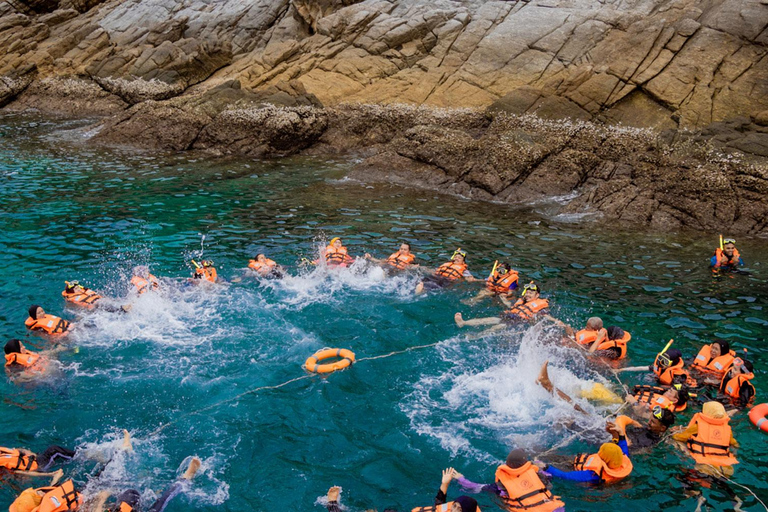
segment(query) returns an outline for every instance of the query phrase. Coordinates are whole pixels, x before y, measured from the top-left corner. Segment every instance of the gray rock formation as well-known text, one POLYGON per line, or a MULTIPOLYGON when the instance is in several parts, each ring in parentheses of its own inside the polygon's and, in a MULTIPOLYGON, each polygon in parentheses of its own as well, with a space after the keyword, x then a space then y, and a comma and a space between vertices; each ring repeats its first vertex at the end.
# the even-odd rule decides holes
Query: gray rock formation
POLYGON ((177 150, 202 149, 267 157, 305 151, 311 153, 355 151, 368 157, 360 172, 370 179, 384 177, 486 199, 523 202, 566 193, 574 198, 563 211, 596 211, 614 219, 662 225, 761 233, 765 231, 765 164, 739 156, 768 157, 768 7, 765 0, 555 0, 508 1, 456 0, 215 0, 61 0, 53 12, 37 13, 17 7, 17 0, 0 4, 0 107, 35 108, 72 115, 108 115, 96 140, 177 150))

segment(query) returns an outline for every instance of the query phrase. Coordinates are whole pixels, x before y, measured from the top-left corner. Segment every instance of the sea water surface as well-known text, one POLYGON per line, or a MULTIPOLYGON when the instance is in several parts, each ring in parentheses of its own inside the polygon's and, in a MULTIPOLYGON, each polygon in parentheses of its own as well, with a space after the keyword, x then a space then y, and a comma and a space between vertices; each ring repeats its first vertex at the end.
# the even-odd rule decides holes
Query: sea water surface
MULTIPOLYGON (((315 258, 324 241, 340 235, 352 254, 385 257, 406 240, 426 268, 444 262, 458 246, 468 251, 470 270, 485 278, 496 260, 511 262, 523 281, 536 280, 552 303, 554 316, 579 327, 594 314, 633 333, 627 365, 647 365, 671 337, 689 358, 714 336, 727 339, 755 363, 758 403, 766 401, 768 241, 747 237, 737 242, 752 274, 714 279, 706 267, 718 234, 636 232, 598 227, 586 219, 550 217, 546 205, 518 208, 381 185, 369 185, 344 178, 355 162, 297 158, 267 161, 93 147, 86 123, 6 114, 0 118, 0 248, 4 270, 0 285, 0 330, 4 340, 18 336, 32 349, 50 348, 51 341, 25 332, 24 321, 31 303, 76 322, 58 369, 37 385, 1 381, 0 445, 41 450, 53 443, 80 448, 77 460, 63 467, 87 493, 136 488, 149 503, 197 455, 204 463, 190 491, 174 500, 167 510, 322 511, 326 489, 340 484, 345 510, 405 510, 432 503, 444 467, 453 466, 475 482, 489 482, 511 447, 522 446, 533 456, 559 446, 544 458, 561 458, 592 449, 609 436, 602 429, 611 407, 579 401, 592 415, 586 419, 533 383, 546 359, 555 385, 574 395, 597 381, 622 392, 611 373, 560 342, 558 330, 542 325, 479 338, 477 329, 457 329, 452 319, 458 310, 467 318, 498 314, 502 305, 491 299, 472 307, 461 303, 481 288, 468 284, 414 298, 418 274, 388 275, 360 260, 350 269, 334 271, 299 264, 315 258), (363 359, 430 343, 434 346, 358 363, 329 377, 311 376, 275 389, 260 389, 306 375, 301 365, 321 347, 347 347, 363 359), (66 305, 61 297, 64 281, 75 279, 132 308, 129 314, 81 311, 66 305), (258 281, 246 270, 248 259, 261 251, 287 267, 292 276, 282 281, 258 281), (187 286, 191 258, 213 259, 227 284, 209 287, 187 286), (132 266, 144 264, 164 280, 162 292, 135 297, 128 293, 132 266), (134 453, 117 450, 124 427, 134 436, 134 453)), ((692 460, 669 443, 648 452, 634 456, 634 474, 619 485, 598 488, 555 480, 555 490, 570 511, 693 510, 697 501, 686 488, 704 492, 711 510, 731 510, 733 493, 745 501, 744 510, 763 510, 744 488, 689 481, 692 460)), ((768 497, 766 438, 740 412, 731 423, 741 447, 733 481, 768 497)), ((3 478, 0 506, 8 506, 20 489, 44 482, 3 478)), ((627 385, 649 381, 646 373, 621 375, 627 385)), ((484 510, 496 509, 489 496, 478 496, 484 510)), ((678 417, 684 425, 699 405, 678 417)), ((461 493, 454 483, 448 496, 461 493)))

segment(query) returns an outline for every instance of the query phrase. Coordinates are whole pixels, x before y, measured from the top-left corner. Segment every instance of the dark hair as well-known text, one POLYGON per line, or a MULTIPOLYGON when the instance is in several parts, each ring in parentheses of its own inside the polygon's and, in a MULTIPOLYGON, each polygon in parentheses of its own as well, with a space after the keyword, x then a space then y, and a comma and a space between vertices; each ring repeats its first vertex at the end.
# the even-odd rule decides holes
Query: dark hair
POLYGON ((399 245, 407 245, 410 251, 410 247, 411 249, 410 243, 404 241, 399 245))
POLYGON ((725 355, 729 353, 730 351, 730 347, 728 342, 724 340, 720 339, 716 339, 713 343, 717 343, 720 347, 721 351, 721 355, 725 355))
POLYGON ((668 428, 675 424, 676 417, 669 409, 664 409, 662 413, 662 417, 658 420, 662 423, 661 424, 668 428))
POLYGON ((477 501, 473 498, 464 495, 457 497, 454 501, 460 505, 462 512, 476 512, 478 507, 477 501))
POLYGON ((29 317, 34 318, 32 319, 37 319, 37 309, 41 307, 42 306, 36 305, 31 305, 28 311, 29 313, 29 317))
POLYGON ((21 345, 20 340, 16 339, 10 339, 5 345, 4 350, 5 354, 21 353, 21 345))
POLYGON ((511 268, 510 264, 506 262, 502 262, 498 264, 497 268, 505 268, 506 270, 510 270, 511 268))
POLYGON ((677 390, 678 392, 678 397, 677 401, 675 405, 678 406, 684 406, 688 401, 690 397, 690 396, 686 388, 682 387, 681 389, 677 390))
POLYGON ((623 338, 625 333, 624 330, 617 326, 610 326, 606 328, 608 340, 617 340, 623 338))
POLYGON ((259 256, 263 256, 267 257, 262 253, 258 253, 254 258, 254 260, 258 260, 259 256))
POLYGON ((667 357, 671 360, 671 365, 673 365, 678 364, 682 357, 682 352, 678 349, 670 349, 665 352, 665 353, 667 357))
POLYGON ((747 369, 749 373, 753 373, 754 369, 753 364, 752 362, 745 359, 743 359, 743 366, 747 369))

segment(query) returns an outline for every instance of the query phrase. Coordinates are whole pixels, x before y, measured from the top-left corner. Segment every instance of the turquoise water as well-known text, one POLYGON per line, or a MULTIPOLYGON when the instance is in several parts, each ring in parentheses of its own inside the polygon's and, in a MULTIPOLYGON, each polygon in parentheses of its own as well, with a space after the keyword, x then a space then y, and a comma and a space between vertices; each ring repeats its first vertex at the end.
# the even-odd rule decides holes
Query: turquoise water
MULTIPOLYGON (((586 420, 533 384, 541 364, 549 358, 553 382, 571 394, 595 381, 613 383, 602 367, 590 364, 575 350, 558 345, 556 331, 540 327, 471 340, 452 323, 456 310, 468 317, 496 314, 500 304, 488 301, 472 307, 460 303, 479 289, 468 284, 415 299, 411 292, 419 278, 413 274, 387 278, 380 269, 360 263, 342 272, 296 268, 302 257, 313 259, 322 240, 340 234, 352 254, 389 255, 401 240, 409 241, 421 262, 436 266, 459 245, 470 252, 470 269, 484 277, 496 259, 510 260, 525 280, 536 279, 555 306, 552 314, 576 326, 595 313, 633 333, 628 365, 648 364, 670 337, 691 358, 702 343, 718 335, 747 350, 757 369, 758 403, 766 400, 766 241, 746 238, 738 242, 752 274, 714 280, 706 267, 717 235, 640 233, 598 228, 576 218, 549 218, 546 205, 519 209, 344 179, 353 162, 295 158, 265 162, 241 159, 215 159, 202 154, 163 154, 88 146, 85 124, 6 114, 0 121, 0 246, 7 268, 0 285, 0 325, 5 339, 14 336, 37 348, 48 348, 46 339, 26 335, 23 324, 30 303, 79 323, 67 342, 80 349, 61 354, 61 368, 42 384, 22 386, 2 380, 1 444, 41 450, 51 443, 87 448, 88 456, 110 461, 106 465, 83 456, 65 468, 85 490, 138 488, 148 500, 184 469, 188 455, 204 460, 192 492, 177 498, 167 510, 323 510, 321 498, 332 484, 343 486, 342 500, 351 512, 390 506, 402 511, 432 502, 444 466, 454 466, 472 480, 492 482, 494 470, 513 444, 538 454, 579 432, 587 432, 555 453, 569 456, 605 439, 600 416, 610 410, 582 402, 595 415, 586 420), (361 363, 326 378, 312 377, 224 402, 257 387, 275 385, 305 375, 300 365, 320 347, 349 347, 360 359, 438 341, 438 346, 361 363), (77 279, 134 308, 128 315, 77 311, 62 303, 63 281, 77 279), (200 257, 202 236, 204 257, 213 259, 228 284, 209 289, 184 287, 191 257, 200 257), (293 277, 281 282, 258 282, 244 271, 249 257, 260 251, 289 267, 293 277), (127 297, 130 269, 140 262, 165 279, 163 294, 127 297), (124 455, 117 450, 122 427, 135 437, 135 454, 124 455)), ((616 487, 594 488, 556 481, 555 488, 570 510, 694 510, 696 500, 685 496, 681 482, 693 461, 668 444, 636 457, 633 477, 616 487)), ((734 480, 767 497, 765 438, 741 413, 731 422, 741 446, 734 480)), ((732 509, 726 493, 704 488, 712 510, 732 509)), ((0 491, 1 506, 29 483, 7 481, 0 491)), ((762 509, 744 489, 734 488, 749 511, 762 509)), ((628 385, 644 380, 642 374, 624 375, 628 385)), ((494 508, 487 495, 480 506, 494 508)))

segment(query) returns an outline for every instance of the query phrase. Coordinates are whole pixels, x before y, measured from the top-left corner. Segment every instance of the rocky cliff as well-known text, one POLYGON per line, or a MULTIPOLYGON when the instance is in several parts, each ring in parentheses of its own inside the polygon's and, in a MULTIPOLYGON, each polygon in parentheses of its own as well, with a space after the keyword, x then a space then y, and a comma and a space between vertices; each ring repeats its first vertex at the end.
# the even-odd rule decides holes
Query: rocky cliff
POLYGON ((363 151, 368 157, 365 176, 381 175, 395 163, 399 174, 427 171, 442 188, 508 201, 576 191, 566 210, 597 209, 612 218, 708 229, 723 227, 756 234, 765 231, 766 167, 737 155, 768 155, 768 0, 535 0, 527 1, 375 0, 35 0, 0 2, 0 104, 14 109, 35 108, 71 115, 109 115, 97 139, 181 150, 195 147, 264 157, 302 151, 363 151), (678 202, 682 180, 692 204, 678 202), (718 168, 720 184, 702 178, 718 168), (717 148, 736 153, 735 159, 716 152, 717 148), (616 190, 630 191, 618 202, 616 190), (632 132, 627 126, 656 130, 632 132), (403 110, 401 103, 424 107, 403 110), (426 107, 451 108, 451 113, 426 107), (343 106, 352 103, 379 107, 343 106))

